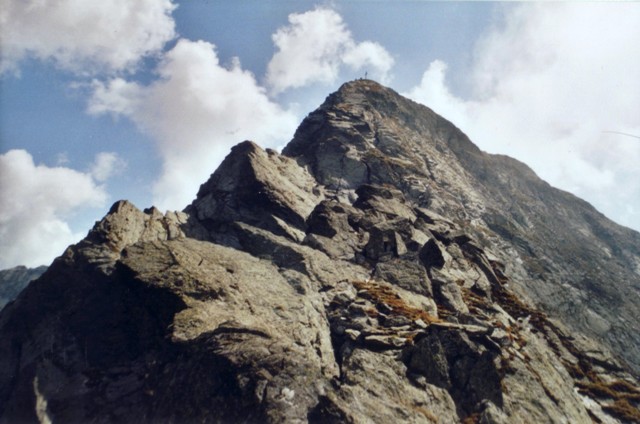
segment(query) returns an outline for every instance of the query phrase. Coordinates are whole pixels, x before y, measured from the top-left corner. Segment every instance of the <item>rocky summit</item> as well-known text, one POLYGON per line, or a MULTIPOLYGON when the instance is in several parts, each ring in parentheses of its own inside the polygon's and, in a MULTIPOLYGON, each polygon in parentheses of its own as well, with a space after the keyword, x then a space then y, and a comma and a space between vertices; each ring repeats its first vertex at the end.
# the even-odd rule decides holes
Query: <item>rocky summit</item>
POLYGON ((456 126, 429 110, 368 79, 346 83, 305 119, 281 154, 247 141, 237 144, 183 212, 162 213, 153 207, 142 211, 126 201, 117 202, 80 243, 70 247, 0 313, 0 423, 496 423, 597 423, 640 422, 640 321, 640 234, 611 222, 585 202, 542 181, 527 166, 511 158, 481 152, 456 126))

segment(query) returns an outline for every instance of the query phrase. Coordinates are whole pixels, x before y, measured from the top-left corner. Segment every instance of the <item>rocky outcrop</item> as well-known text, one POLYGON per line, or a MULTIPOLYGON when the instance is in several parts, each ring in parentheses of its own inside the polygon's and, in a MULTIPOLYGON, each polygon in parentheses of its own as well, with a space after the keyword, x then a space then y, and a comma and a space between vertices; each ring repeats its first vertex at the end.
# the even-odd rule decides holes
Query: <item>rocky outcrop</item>
POLYGON ((24 266, 17 266, 9 269, 0 270, 0 310, 8 303, 16 298, 21 291, 26 287, 29 282, 39 277, 46 270, 47 266, 41 266, 34 268, 28 268, 24 266))
POLYGON ((231 222, 243 222, 298 241, 304 238, 305 219, 323 197, 321 188, 311 175, 289 158, 282 156, 271 150, 265 151, 251 141, 246 141, 234 147, 230 154, 206 183, 201 186, 196 199, 185 211, 197 221, 196 227, 203 226, 205 230, 199 236, 205 238, 218 237, 218 233, 231 222))
MULTIPOLYGON (((607 221, 586 205, 543 184, 531 172, 511 160, 483 154, 447 121, 370 80, 347 83, 306 119, 282 155, 245 141, 234 148, 184 212, 162 214, 154 208, 141 211, 128 202, 117 202, 82 242, 70 247, 0 315, 0 422, 224 422, 319 423, 334 422, 495 423, 638 422, 640 390, 634 369, 636 334, 622 338, 638 324, 622 320, 637 307, 619 300, 621 319, 598 313, 620 342, 615 344, 579 319, 566 319, 563 310, 548 306, 549 286, 566 298, 578 299, 601 286, 566 280, 565 285, 553 284, 578 269, 595 277, 607 273, 586 268, 586 262, 563 265, 570 252, 559 251, 553 238, 538 239, 534 230, 545 220, 550 228, 571 230, 589 218, 601 231, 588 234, 592 246, 606 242, 617 261, 610 278, 621 291, 639 280, 623 259, 638 259, 629 241, 638 235, 607 221), (582 213, 583 221, 564 223, 582 213), (619 284, 614 276, 629 278, 619 284), (505 208, 507 199, 517 206, 505 208)), ((593 305, 608 306, 606 297, 593 305)))
POLYGON ((456 222, 463 231, 503 263, 512 279, 513 288, 546 311, 560 318, 573 329, 602 341, 633 367, 636 372, 640 372, 640 324, 636 318, 640 312, 640 234, 611 222, 587 203, 568 193, 553 188, 539 178, 525 165, 511 158, 483 153, 455 126, 430 110, 370 81, 360 81, 344 85, 339 91, 329 96, 323 105, 306 118, 283 153, 294 158, 314 175, 318 181, 346 197, 363 184, 389 185, 401 190, 409 203, 428 209, 456 222))

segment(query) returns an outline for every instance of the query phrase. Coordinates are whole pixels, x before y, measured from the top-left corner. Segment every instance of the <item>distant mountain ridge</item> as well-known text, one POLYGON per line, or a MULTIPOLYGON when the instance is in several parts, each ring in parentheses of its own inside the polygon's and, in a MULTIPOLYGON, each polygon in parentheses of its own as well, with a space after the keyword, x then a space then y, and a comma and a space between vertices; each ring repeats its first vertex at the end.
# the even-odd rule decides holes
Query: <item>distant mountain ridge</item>
POLYGON ((28 268, 24 266, 18 266, 0 271, 0 310, 9 302, 15 299, 20 292, 24 289, 29 282, 38 277, 48 268, 45 266, 41 266, 34 268, 28 268))
POLYGON ((483 153, 448 120, 368 79, 346 83, 305 119, 281 154, 248 141, 237 144, 183 212, 141 211, 127 201, 118 201, 82 242, 70 247, 0 315, 0 422, 303 422, 525 423, 640 422, 639 342, 640 234, 609 221, 585 202, 542 181, 527 166, 511 158, 483 153))

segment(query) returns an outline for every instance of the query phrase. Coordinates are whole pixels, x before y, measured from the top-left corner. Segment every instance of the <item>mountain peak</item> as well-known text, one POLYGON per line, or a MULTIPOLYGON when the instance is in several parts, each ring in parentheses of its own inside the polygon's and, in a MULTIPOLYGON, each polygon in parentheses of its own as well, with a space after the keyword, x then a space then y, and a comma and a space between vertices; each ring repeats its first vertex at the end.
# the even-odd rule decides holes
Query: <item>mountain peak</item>
POLYGON ((638 422, 640 347, 639 339, 640 235, 609 221, 583 201, 549 186, 518 160, 484 153, 451 123, 428 109, 369 79, 347 82, 304 120, 281 155, 249 141, 236 145, 183 212, 141 211, 127 201, 118 201, 82 242, 70 247, 48 270, 0 313, 0 422, 93 422, 108 419, 117 422, 480 422, 638 422))
MULTIPOLYGON (((394 91, 370 80, 356 80, 345 84, 336 92, 328 96, 323 105, 307 116, 297 130, 292 141, 284 148, 283 155, 295 158, 301 164, 307 167, 320 183, 332 189, 341 191, 354 190, 362 184, 390 184, 398 186, 423 206, 430 206, 425 196, 425 181, 448 180, 453 181, 460 180, 460 176, 486 166, 487 157, 455 126, 426 107, 401 96, 394 91)), ((465 186, 457 196, 464 197, 465 186)), ((434 184, 435 190, 442 187, 438 184, 434 184)), ((470 176, 469 181, 476 179, 470 176)))
POLYGON ((336 102, 348 102, 353 103, 367 99, 370 101, 377 98, 385 98, 392 101, 392 99, 398 100, 401 96, 396 92, 390 88, 383 85, 373 80, 367 79, 357 79, 345 83, 335 92, 329 95, 328 98, 336 102))

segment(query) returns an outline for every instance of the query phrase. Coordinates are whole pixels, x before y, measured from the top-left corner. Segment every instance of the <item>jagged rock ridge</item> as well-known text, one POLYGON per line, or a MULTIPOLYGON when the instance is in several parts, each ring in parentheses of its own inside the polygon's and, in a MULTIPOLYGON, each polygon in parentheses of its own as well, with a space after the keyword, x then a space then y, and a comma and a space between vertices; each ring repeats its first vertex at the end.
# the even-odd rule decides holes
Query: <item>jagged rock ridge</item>
POLYGON ((553 188, 539 178, 525 165, 511 158, 482 152, 451 124, 428 109, 377 85, 348 84, 332 96, 303 122, 292 141, 283 152, 309 167, 321 183, 346 193, 363 183, 390 184, 402 190, 410 202, 451 218, 506 265, 519 293, 526 295, 546 310, 566 321, 573 328, 603 341, 627 361, 636 371, 640 372, 640 325, 635 318, 640 311, 640 234, 611 222, 587 203, 570 194, 553 188))
POLYGON ((236 146, 184 212, 163 215, 155 209, 140 211, 128 202, 119 202, 82 242, 70 248, 0 316, 0 422, 442 422, 522 423, 527 422, 632 422, 639 420, 640 391, 636 377, 638 360, 637 322, 628 318, 638 311, 638 234, 613 224, 579 199, 549 187, 517 160, 484 154, 448 121, 370 80, 347 83, 304 121, 282 155, 246 141, 236 146), (596 291, 600 298, 586 301, 596 291))
POLYGON ((41 266, 34 268, 28 268, 24 266, 18 266, 0 271, 0 310, 8 303, 17 297, 17 296, 29 282, 38 277, 46 270, 46 266, 41 266))

